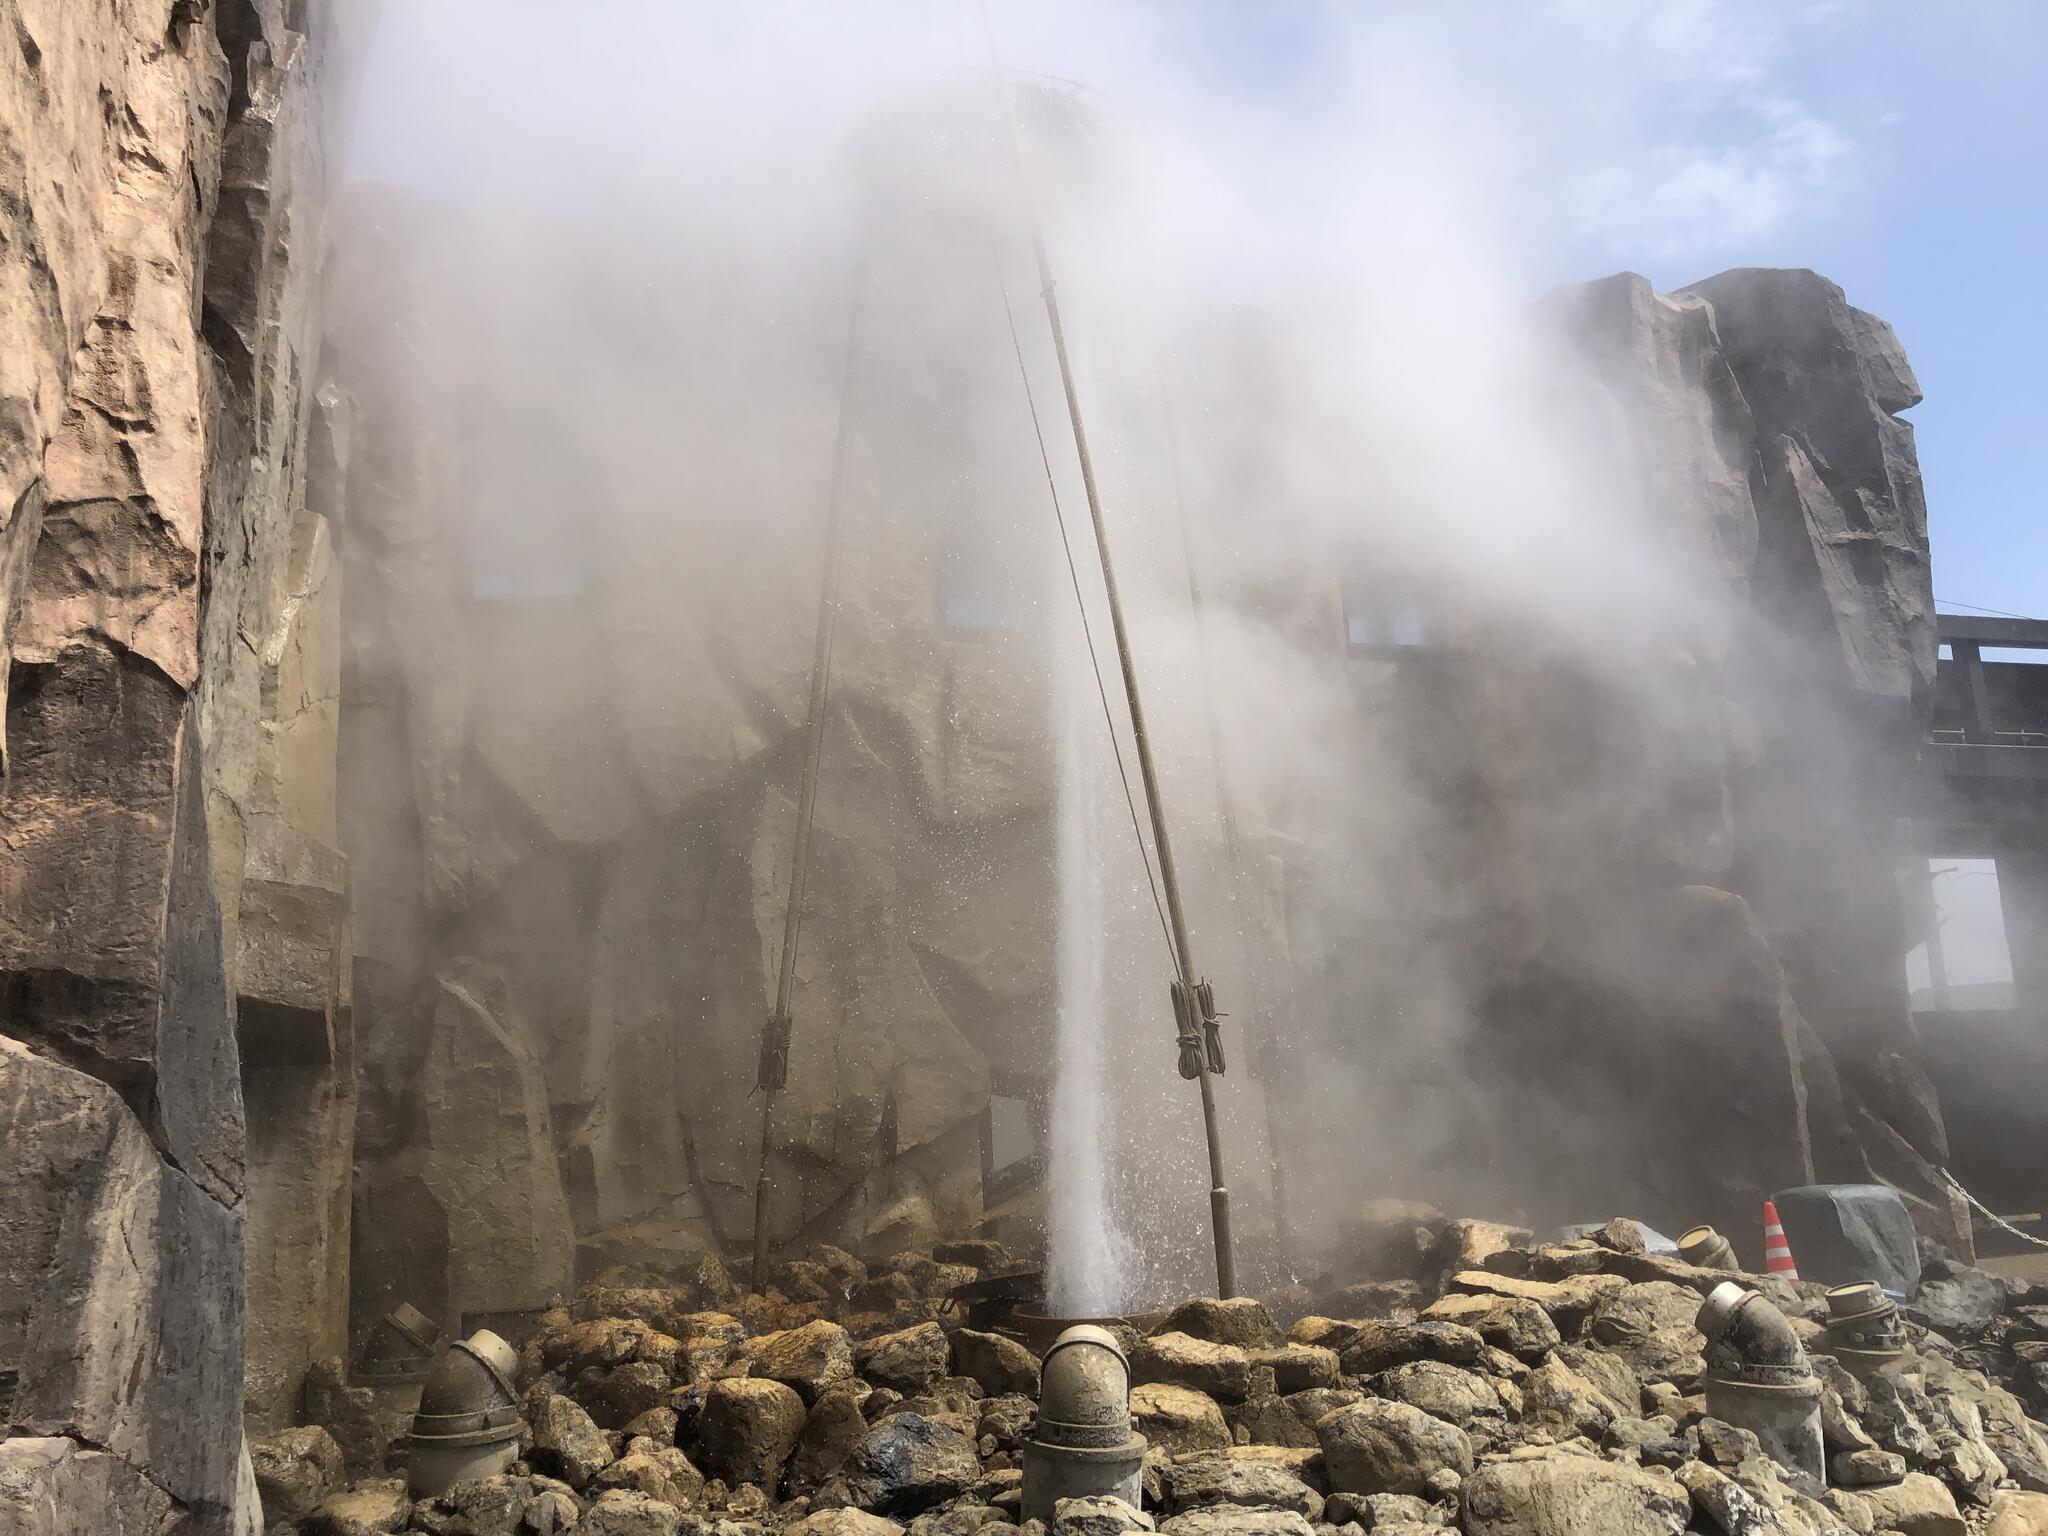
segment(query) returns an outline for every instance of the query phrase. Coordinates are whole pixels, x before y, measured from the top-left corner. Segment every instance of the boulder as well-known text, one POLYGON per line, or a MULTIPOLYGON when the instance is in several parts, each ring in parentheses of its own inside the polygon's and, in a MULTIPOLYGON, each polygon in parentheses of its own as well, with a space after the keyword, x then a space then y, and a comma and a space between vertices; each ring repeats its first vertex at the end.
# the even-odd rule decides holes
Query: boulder
POLYGON ((375 1477, 383 1471, 390 1432, 372 1389, 347 1384, 338 1358, 316 1360, 307 1371, 303 1394, 304 1421, 326 1428, 341 1450, 348 1479, 354 1481, 375 1477))
POLYGON ((572 1528, 580 1536, 681 1536, 686 1528, 684 1513, 674 1506, 637 1492, 614 1489, 606 1492, 591 1504, 572 1528))
POLYGON ((378 1479, 331 1496, 300 1524, 300 1536, 386 1536, 406 1529, 413 1507, 402 1479, 378 1479))
POLYGON ((345 1483, 345 1470, 340 1448, 326 1431, 315 1426, 290 1429, 250 1441, 249 1451, 266 1520, 272 1522, 295 1522, 307 1516, 345 1483))
POLYGON ((1139 1341, 1130 1358, 1133 1381, 1186 1387, 1219 1399, 1240 1402, 1250 1390, 1250 1362, 1246 1351, 1238 1346, 1208 1342, 1180 1332, 1160 1332, 1139 1341))
POLYGON ((1192 1389, 1164 1384, 1144 1384, 1131 1389, 1130 1406, 1135 1426, 1150 1446, 1168 1456, 1228 1447, 1233 1438, 1219 1406, 1208 1395, 1192 1389))
POLYGON ((583 1490, 614 1458, 611 1442, 580 1404, 560 1393, 541 1397, 529 1414, 532 1444, 526 1458, 538 1472, 560 1479, 573 1489, 583 1490))
POLYGON ((853 1391, 832 1390, 822 1393, 809 1412, 787 1466, 786 1481, 792 1494, 809 1493, 840 1472, 870 1429, 857 1396, 853 1391))
POLYGON ((1333 1349, 1313 1345, 1289 1343, 1250 1351, 1250 1360, 1253 1367, 1263 1367, 1273 1372, 1275 1392, 1281 1395, 1320 1388, 1337 1388, 1341 1383, 1340 1357, 1333 1349))
POLYGON ((1564 1440, 1579 1435, 1597 1439, 1611 1422, 1636 1406, 1634 1401, 1619 1406, 1590 1381, 1554 1356, 1535 1369, 1520 1383, 1522 1424, 1526 1433, 1564 1440))
POLYGON ((960 1495, 980 1480, 981 1468, 974 1444, 965 1434, 911 1412, 899 1412, 871 1431, 856 1448, 844 1476, 861 1507, 886 1515, 916 1514, 960 1495))
POLYGON ((1213 1505, 1292 1510, 1312 1522, 1322 1519, 1325 1500, 1294 1473, 1275 1464, 1206 1457, 1199 1457, 1167 1466, 1164 1475, 1164 1506, 1176 1513, 1213 1505))
POLYGON ((905 1528, 893 1521, 852 1507, 840 1507, 813 1512, 788 1527, 785 1536, 900 1536, 905 1528))
POLYGON ((1512 1456, 1486 1464, 1467 1480, 1463 1493, 1466 1531, 1472 1536, 1678 1536, 1687 1529, 1693 1504, 1686 1490, 1672 1480, 1611 1462, 1558 1451, 1540 1454, 1512 1456))
POLYGON ((1156 1530, 1156 1525, 1152 1517, 1121 1499, 1110 1495, 1058 1500, 1054 1507, 1053 1536, 1123 1536, 1130 1532, 1156 1530))
POLYGON ((1229 1299, 1194 1298, 1179 1304, 1155 1330, 1155 1334, 1177 1333, 1213 1344, 1233 1346, 1245 1350, 1275 1347, 1284 1341, 1281 1331, 1264 1304, 1253 1298, 1242 1297, 1229 1299))
POLYGON ((1515 1297, 1453 1293, 1440 1298, 1421 1314, 1421 1322, 1442 1322, 1468 1328, 1477 1333, 1484 1342, 1523 1359, 1534 1361, 1562 1341, 1557 1325, 1542 1307, 1530 1300, 1515 1297))
POLYGON ((851 1379, 855 1373, 852 1341, 843 1326, 821 1319, 797 1328, 774 1332, 743 1342, 736 1357, 748 1365, 754 1377, 777 1381, 797 1391, 807 1404, 815 1402, 820 1390, 851 1379))
POLYGON ((1969 1340, 1979 1337, 2003 1311, 2008 1298, 2004 1284, 1995 1276, 1982 1270, 1940 1259, 1923 1269, 1920 1287, 1906 1309, 1909 1317, 1953 1340, 1969 1340))
POLYGON ((746 1377, 720 1379, 708 1386, 697 1424, 697 1444, 705 1472, 732 1485, 749 1482, 773 1490, 802 1432, 807 1412, 796 1391, 779 1382, 746 1377))
POLYGON ((588 1491, 596 1495, 604 1490, 619 1489, 641 1493, 652 1499, 681 1508, 687 1508, 696 1503, 705 1487, 705 1479, 679 1448, 669 1446, 647 1451, 631 1451, 606 1465, 591 1480, 588 1491))
POLYGON ((922 1394, 947 1373, 950 1355, 949 1342, 939 1324, 929 1322, 865 1341, 856 1349, 854 1363, 859 1375, 875 1385, 892 1388, 908 1397, 922 1394))
POLYGON ((413 1510, 411 1529, 438 1536, 526 1536, 521 1528, 534 1505, 556 1492, 573 1508, 577 1502, 565 1486, 545 1478, 501 1473, 490 1477, 459 1482, 434 1498, 418 1501, 413 1510))
POLYGON ((1159 1527, 1162 1536, 1228 1536, 1314 1536, 1313 1529, 1307 1520, 1296 1511, 1271 1508, 1241 1508, 1225 1504, 1194 1509, 1170 1518, 1159 1527))
POLYGON ((1428 1359, 1459 1366, 1477 1365, 1488 1342, 1477 1330, 1456 1322, 1433 1319, 1405 1324, 1367 1320, 1356 1325, 1347 1341, 1339 1347, 1343 1373, 1354 1376, 1374 1375, 1410 1361, 1428 1359))
POLYGON ((1407 1404, 1369 1400, 1325 1415, 1316 1427, 1331 1488, 1350 1493, 1424 1493, 1433 1489, 1432 1478, 1447 1471, 1462 1477, 1470 1474, 1473 1464, 1473 1445, 1460 1429, 1407 1404))
POLYGON ((2048 1494, 2026 1491, 2001 1493, 1991 1505, 1988 1521, 1984 1529, 1984 1536, 2048 1536, 2048 1494))
POLYGON ((1604 1274, 1569 1276, 1557 1281, 1545 1281, 1502 1275, 1474 1269, 1457 1272, 1448 1280, 1448 1288, 1456 1293, 1499 1296, 1533 1302, 1547 1312, 1564 1337, 1574 1337, 1586 1319, 1605 1299, 1628 1289, 1628 1281, 1621 1276, 1604 1274))
POLYGON ((1913 1471, 1892 1487, 1857 1489, 1857 1498, 1871 1510, 1878 1530, 1899 1532, 1903 1536, 1964 1536, 1967 1526, 1948 1487, 1934 1477, 1913 1471))
POLYGON ((571 1388, 572 1395, 584 1406, 598 1425, 606 1429, 620 1429, 644 1413, 665 1404, 676 1382, 663 1366, 651 1360, 637 1360, 610 1367, 589 1367, 578 1374, 571 1388))
POLYGON ((1377 1378, 1373 1384, 1379 1396, 1407 1404, 1461 1428, 1468 1427, 1477 1416, 1498 1416, 1504 1412, 1501 1397, 1482 1375, 1433 1361, 1419 1361, 1396 1367, 1377 1378))
POLYGON ((951 1337, 952 1367, 954 1374, 976 1380, 989 1395, 1022 1394, 1035 1398, 1039 1389, 1039 1361, 1025 1346, 1003 1335, 962 1328, 951 1337))

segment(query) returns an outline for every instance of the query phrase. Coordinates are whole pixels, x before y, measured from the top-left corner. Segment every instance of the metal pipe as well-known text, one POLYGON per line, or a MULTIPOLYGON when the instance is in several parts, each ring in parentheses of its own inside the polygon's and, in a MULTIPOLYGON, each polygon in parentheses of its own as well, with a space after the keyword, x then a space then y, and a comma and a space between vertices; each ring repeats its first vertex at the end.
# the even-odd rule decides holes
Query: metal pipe
POLYGON ((1161 395, 1166 429, 1172 493, 1181 533, 1185 572, 1198 645, 1207 726, 1217 785, 1225 858, 1230 874, 1230 897, 1251 990, 1255 1037, 1249 1057, 1254 1075, 1260 1079, 1267 1141, 1269 1183, 1274 1206, 1275 1236, 1283 1258, 1291 1256, 1293 1245, 1288 1210, 1286 1171, 1280 1147, 1279 1122, 1271 1076, 1259 1063, 1277 1064, 1271 1008, 1264 1003, 1277 968, 1246 890, 1247 878, 1232 791, 1229 759, 1215 695, 1215 664, 1192 528, 1187 509, 1178 444, 1177 415, 1161 366, 1161 395))
MULTIPOLYGON (((994 76, 1019 185, 1102 570, 1165 897, 1180 980, 1192 989, 1197 978, 1159 786, 1094 470, 1043 231, 1032 195, 1026 162, 986 0, 980 2, 994 76)), ((1198 1051, 1198 1081, 1211 1179, 1210 1199, 1219 1297, 1236 1296, 1228 1189, 1225 1180, 1212 1077, 1205 1053, 1198 1051)))
POLYGON ((815 635, 794 846, 774 1007, 764 1030, 761 1085, 763 1098, 752 1246, 751 1284, 756 1291, 763 1287, 767 1260, 769 1171, 775 1097, 786 1080, 793 987, 825 726, 830 666, 838 612, 838 585, 843 539, 844 505, 852 398, 858 376, 860 327, 865 286, 866 248, 864 237, 853 281, 853 294, 832 463, 818 621, 815 635))

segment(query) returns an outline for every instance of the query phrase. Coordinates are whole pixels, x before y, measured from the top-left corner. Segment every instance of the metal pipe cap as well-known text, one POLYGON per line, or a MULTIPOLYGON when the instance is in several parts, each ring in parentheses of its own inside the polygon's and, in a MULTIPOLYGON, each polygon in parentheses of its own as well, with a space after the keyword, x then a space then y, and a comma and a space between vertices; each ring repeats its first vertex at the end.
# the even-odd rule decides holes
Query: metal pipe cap
POLYGON ((1749 1300, 1759 1297, 1760 1293, 1746 1288, 1737 1282, 1727 1281, 1719 1284, 1708 1294, 1696 1317, 1695 1325, 1710 1343, 1719 1340, 1733 1321, 1736 1315, 1749 1300))

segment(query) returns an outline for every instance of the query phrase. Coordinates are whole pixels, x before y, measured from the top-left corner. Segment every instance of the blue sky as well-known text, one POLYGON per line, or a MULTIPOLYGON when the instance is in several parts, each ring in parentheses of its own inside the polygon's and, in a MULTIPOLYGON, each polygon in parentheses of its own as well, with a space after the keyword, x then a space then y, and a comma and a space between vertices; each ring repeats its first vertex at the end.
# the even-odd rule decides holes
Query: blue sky
MULTIPOLYGON (((1087 80, 1168 119, 1262 125, 1265 145, 1285 144, 1291 124, 1341 122, 1384 137, 1383 158, 1411 152, 1480 205, 1527 291, 1630 267, 1666 290, 1736 265, 1812 266, 1898 329, 1928 398, 1913 411, 1930 512, 1936 595, 1945 602, 2048 617, 2048 528, 2035 461, 2048 411, 2048 175, 2048 3, 2028 0, 1452 0, 1133 0, 1121 5, 993 0, 1015 62, 1087 80)), ((704 0, 588 0, 584 22, 565 28, 553 0, 399 0, 379 20, 353 160, 359 175, 559 201, 594 175, 635 175, 632 155, 661 155, 728 109, 764 111, 740 91, 755 56, 783 79, 790 100, 861 94, 884 72, 975 66, 981 59, 970 0, 883 0, 827 11, 815 0, 766 0, 738 9, 704 0)))

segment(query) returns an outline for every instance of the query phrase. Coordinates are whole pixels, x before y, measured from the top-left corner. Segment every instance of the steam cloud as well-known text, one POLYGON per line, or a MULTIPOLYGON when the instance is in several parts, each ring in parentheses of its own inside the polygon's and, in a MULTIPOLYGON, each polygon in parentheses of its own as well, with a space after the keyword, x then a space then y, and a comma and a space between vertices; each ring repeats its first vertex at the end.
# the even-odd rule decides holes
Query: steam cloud
MULTIPOLYGON (((1449 747, 1414 728, 1434 710, 1410 662, 1345 663, 1347 621, 1403 638, 1504 648, 1525 678, 1592 677, 1647 751, 1682 757, 1696 729, 1674 659, 1718 646, 1743 551, 1710 547, 1689 508, 1650 505, 1612 417, 1551 342, 1536 295, 1611 242, 1710 268, 1715 198, 1791 219, 1803 190, 1843 168, 1848 142, 1795 104, 1753 105, 1789 27, 1771 6, 1687 6, 1630 21, 1616 7, 1563 3, 1447 15, 1437 7, 1125 4, 998 5, 1007 65, 1085 84, 1095 139, 1071 162, 1037 135, 1031 150, 1124 572, 1202 959, 1233 1022, 1238 1058, 1222 1087, 1243 1226, 1268 1226, 1264 1092, 1246 1074, 1247 1035, 1264 1021, 1291 1042, 1277 1122, 1302 1216, 1386 1192, 1525 1209, 1529 1181, 1465 1133, 1499 1113, 1503 1084, 1472 1053, 1465 968, 1450 942, 1480 897, 1440 774, 1449 747), (1278 906, 1273 847, 1313 850, 1313 883, 1290 897, 1332 961, 1281 986, 1247 975, 1249 921, 1216 846, 1219 776, 1206 723, 1212 700, 1227 728, 1223 775, 1252 843, 1251 906, 1278 906), (1625 155, 1656 95, 1681 89, 1759 122, 1712 176, 1678 144, 1625 155), (1184 507, 1212 601, 1208 676, 1187 601, 1179 519, 1184 507), (1351 571, 1348 618, 1329 572, 1351 571)), ((932 149, 923 196, 977 211, 995 236, 947 248, 872 220, 859 168, 878 116, 955 91, 986 106, 986 48, 966 0, 732 6, 617 0, 573 14, 529 0, 412 0, 386 7, 356 148, 358 173, 435 208, 452 247, 394 295, 374 217, 338 222, 370 316, 390 308, 426 340, 409 365, 421 394, 460 398, 464 440, 448 445, 469 512, 420 536, 460 542, 480 593, 606 588, 622 606, 720 605, 795 676, 804 664, 856 249, 869 243, 868 311, 899 444, 945 417, 932 462, 857 465, 869 508, 924 476, 948 480, 988 540, 953 573, 877 571, 856 552, 848 584, 956 580, 989 622, 1034 625, 1067 670, 1075 621, 1001 308, 1007 285, 1092 604, 1100 588, 1008 162, 970 143, 932 149)), ((1203 1285, 1206 1176, 1190 1089, 1172 1075, 1164 955, 1121 801, 1105 788, 1092 833, 1100 844, 1110 1201, 1147 1295, 1203 1285)), ((586 688, 574 655, 537 648, 521 686, 564 779, 612 771, 575 753, 586 688)), ((1545 776, 1559 839, 1609 826, 1614 780, 1536 756, 1499 770, 1545 776)), ((1597 1105, 1527 1105, 1561 1167, 1600 1154, 1597 1105)))

